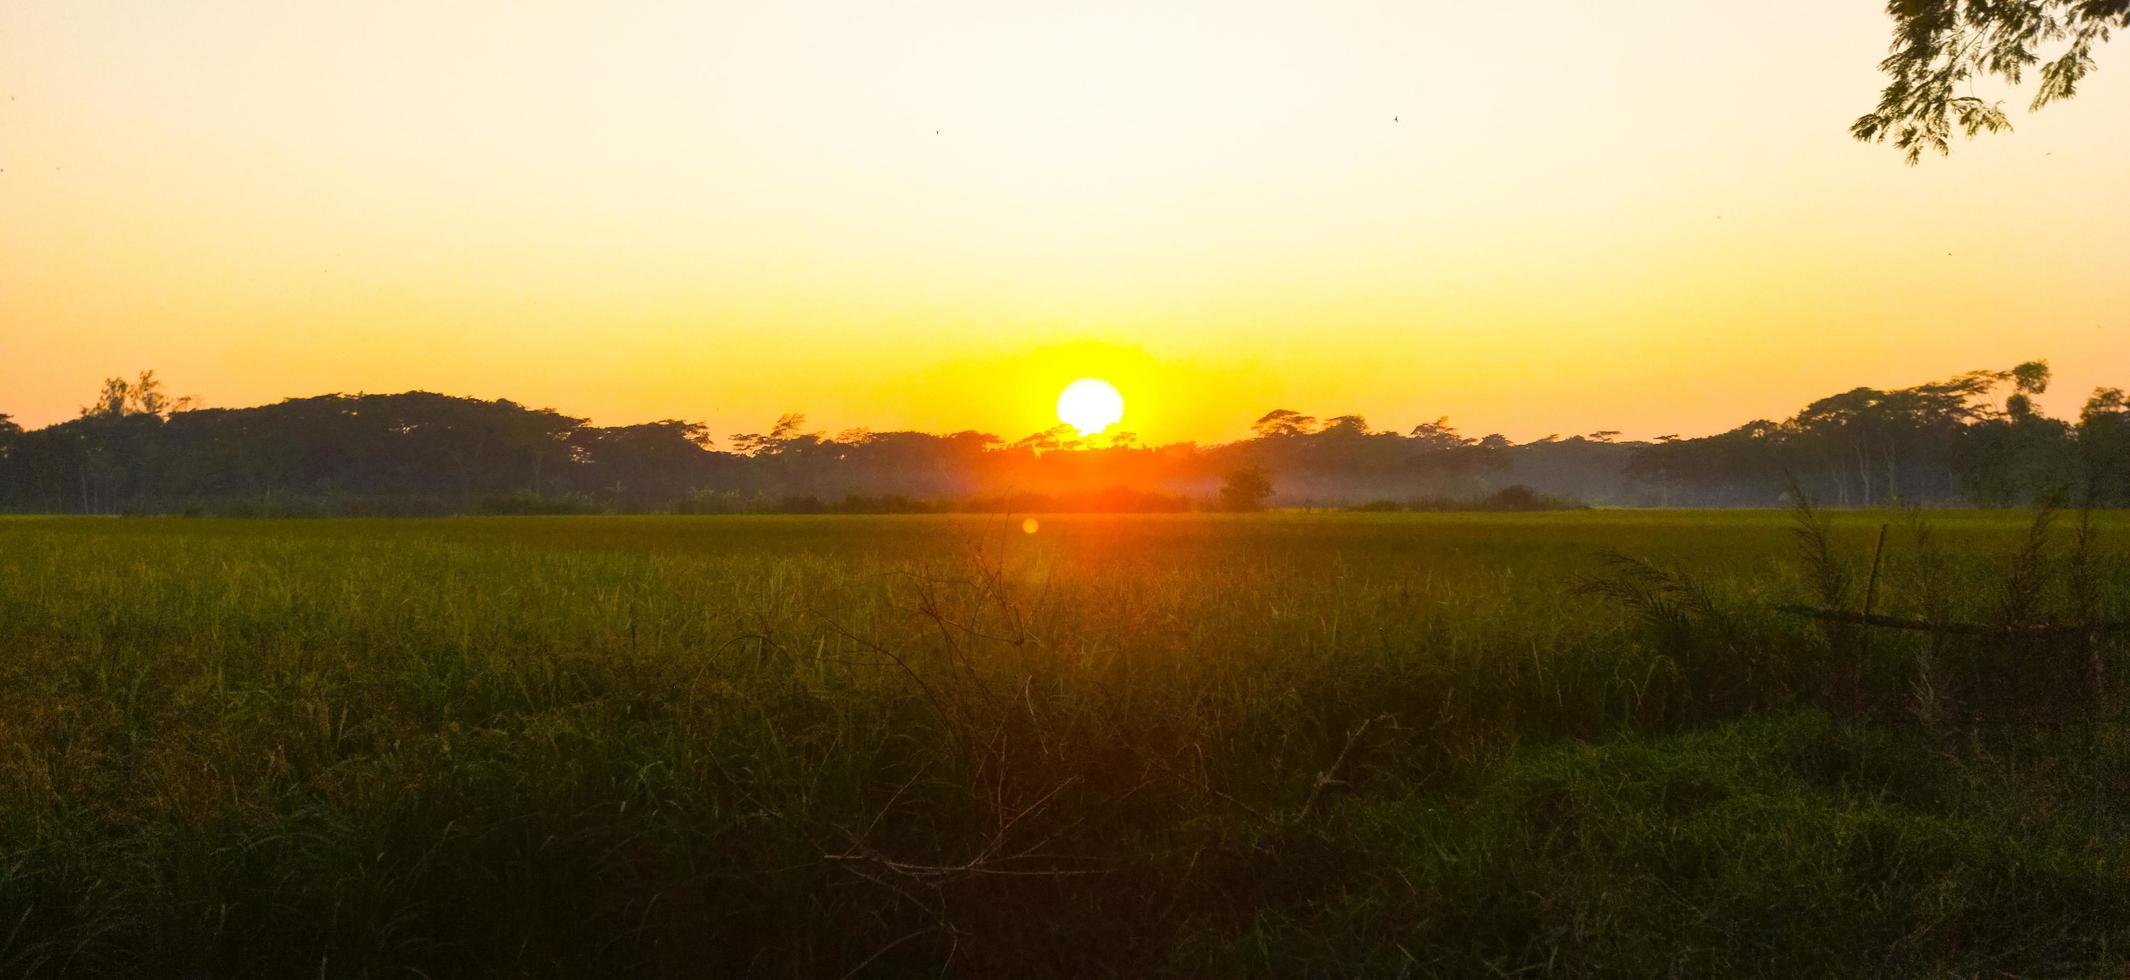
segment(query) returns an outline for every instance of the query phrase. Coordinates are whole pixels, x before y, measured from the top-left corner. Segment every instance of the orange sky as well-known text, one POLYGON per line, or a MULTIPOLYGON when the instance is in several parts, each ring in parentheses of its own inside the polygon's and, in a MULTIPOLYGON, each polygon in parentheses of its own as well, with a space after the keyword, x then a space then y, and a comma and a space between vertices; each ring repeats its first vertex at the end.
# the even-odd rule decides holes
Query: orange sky
POLYGON ((1011 438, 1050 425, 1058 387, 1082 374, 1109 377, 1129 400, 1124 427, 1154 441, 1233 438, 1273 406, 1403 426, 1444 415, 1472 433, 1709 432, 1856 384, 1897 385, 2045 356, 2058 372, 2049 408, 2070 413, 2094 384, 2130 385, 2130 67, 2117 44, 2076 98, 1917 168, 1844 132, 1875 100, 1888 29, 1876 3, 1337 3, 897 4, 8 2, 0 12, 0 406, 31 425, 69 417, 106 376, 155 367, 178 392, 233 406, 330 391, 429 389, 548 405, 610 423, 682 416, 735 432, 802 410, 821 428, 989 429, 1011 438))

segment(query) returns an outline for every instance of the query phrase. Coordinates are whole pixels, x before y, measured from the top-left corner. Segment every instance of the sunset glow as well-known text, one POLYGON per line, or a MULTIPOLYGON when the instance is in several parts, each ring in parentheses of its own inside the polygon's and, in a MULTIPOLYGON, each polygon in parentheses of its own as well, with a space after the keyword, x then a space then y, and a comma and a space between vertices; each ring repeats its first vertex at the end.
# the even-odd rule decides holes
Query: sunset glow
POLYGON ((1399 430, 1446 414, 1468 431, 1519 438, 1608 427, 1633 437, 1714 432, 1857 384, 1896 385, 2044 356, 2059 374, 2042 405, 2061 416, 2130 361, 2130 312, 2120 259, 2130 247, 2130 65, 2109 49, 2074 101, 2030 114, 2006 91, 2017 129, 1915 167, 1844 132, 1877 97, 1888 26, 1879 4, 1829 0, 1774 7, 1664 0, 1624 5, 1387 3, 1002 5, 947 0, 906 5, 387 3, 322 7, 241 0, 156 5, 17 0, 0 16, 0 410, 31 426, 70 418, 104 378, 154 368, 177 392, 229 407, 326 392, 429 390, 550 405, 607 424, 682 417, 730 434, 801 411, 817 426, 1029 434, 1051 425, 1044 391, 1098 373, 1132 392, 1133 430, 1148 442, 1236 439, 1267 409, 1358 415, 1399 430))
POLYGON ((783 976, 1088 977, 1618 975, 2112 976, 2130 945, 2130 836, 2121 834, 2130 700, 2130 0, 1530 0, 907 0, 0 0, 0 756, 0 963, 42 976, 783 976))

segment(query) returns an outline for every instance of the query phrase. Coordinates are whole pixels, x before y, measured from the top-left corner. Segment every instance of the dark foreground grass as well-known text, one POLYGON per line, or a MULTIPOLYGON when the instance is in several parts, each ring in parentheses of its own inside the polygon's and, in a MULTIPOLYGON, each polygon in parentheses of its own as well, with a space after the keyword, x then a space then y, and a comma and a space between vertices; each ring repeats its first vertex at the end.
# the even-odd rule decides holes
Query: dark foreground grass
MULTIPOLYGON (((2120 645, 1855 635, 1770 611, 1771 604, 1816 601, 1785 514, 1596 514, 1042 518, 1036 532, 989 518, 586 518, 317 522, 0 519, 0 976, 693 976, 2120 975, 2130 946, 2130 763, 2116 694, 2120 645)), ((2073 574, 2071 527, 2042 542, 2040 573, 2007 585, 2029 530, 2025 515, 1932 514, 1926 541, 1881 514, 1839 517, 1831 541, 1860 584, 1878 523, 1894 522, 1877 608, 1904 617, 2121 618, 2127 600, 2120 515, 2102 516, 2088 573, 2073 574)))

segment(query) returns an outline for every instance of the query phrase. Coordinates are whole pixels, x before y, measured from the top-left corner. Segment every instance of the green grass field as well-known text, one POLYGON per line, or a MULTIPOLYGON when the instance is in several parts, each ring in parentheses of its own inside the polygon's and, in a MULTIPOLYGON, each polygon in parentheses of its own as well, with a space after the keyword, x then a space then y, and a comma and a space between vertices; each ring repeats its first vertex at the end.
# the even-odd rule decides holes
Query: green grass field
MULTIPOLYGON (((1584 512, 1519 515, 1043 516, 1032 534, 1015 517, 499 518, 407 522, 0 518, 0 976, 735 976, 2112 975, 2130 959, 2130 748, 2124 744, 2122 635, 2028 640, 1824 626, 1770 607, 1824 601, 1790 514, 1769 512, 1584 512)), ((1891 522, 1875 608, 1896 617, 1987 623, 2122 619, 2130 605, 2130 518, 2099 514, 2081 549, 2076 513, 2037 540, 2025 512, 1931 512, 1921 537, 1902 514, 1834 514, 1829 540, 1860 602, 1879 525, 1891 522)))

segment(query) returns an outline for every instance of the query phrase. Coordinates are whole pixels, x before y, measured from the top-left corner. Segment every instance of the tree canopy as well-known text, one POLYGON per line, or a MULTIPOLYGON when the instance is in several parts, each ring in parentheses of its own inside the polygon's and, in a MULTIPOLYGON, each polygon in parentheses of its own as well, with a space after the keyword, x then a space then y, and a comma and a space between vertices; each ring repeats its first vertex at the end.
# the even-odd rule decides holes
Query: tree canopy
POLYGON ((1972 82, 1995 78, 2016 86, 2032 71, 2039 81, 2029 107, 2034 110, 2075 95, 2079 83, 2096 67, 2092 51, 2115 31, 2130 26, 2130 0, 1889 0, 1887 10, 1894 22, 1892 49, 1880 66, 1889 79, 1876 108, 1853 122, 1851 132, 1859 141, 1892 143, 1914 164, 1930 149, 1946 155, 1955 131, 1969 136, 2011 129, 2001 103, 1974 94, 1972 82))

